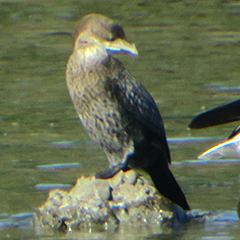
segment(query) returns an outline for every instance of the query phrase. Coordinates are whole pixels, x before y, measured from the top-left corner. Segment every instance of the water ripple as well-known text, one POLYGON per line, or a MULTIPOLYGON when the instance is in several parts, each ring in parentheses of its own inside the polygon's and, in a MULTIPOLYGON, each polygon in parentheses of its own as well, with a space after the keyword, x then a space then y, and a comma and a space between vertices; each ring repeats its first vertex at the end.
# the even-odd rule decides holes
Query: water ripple
POLYGON ((194 164, 192 165, 199 164, 238 164, 240 163, 240 159, 217 159, 215 160, 186 160, 179 162, 173 162, 172 165, 176 165, 177 167, 177 165, 188 164, 194 164))
POLYGON ((48 191, 56 189, 64 189, 72 187, 72 185, 70 184, 37 184, 36 186, 35 184, 35 189, 39 191, 48 191))
POLYGON ((37 169, 46 170, 55 170, 64 169, 77 168, 82 166, 82 164, 78 163, 61 163, 57 164, 53 164, 39 165, 36 166, 37 169))

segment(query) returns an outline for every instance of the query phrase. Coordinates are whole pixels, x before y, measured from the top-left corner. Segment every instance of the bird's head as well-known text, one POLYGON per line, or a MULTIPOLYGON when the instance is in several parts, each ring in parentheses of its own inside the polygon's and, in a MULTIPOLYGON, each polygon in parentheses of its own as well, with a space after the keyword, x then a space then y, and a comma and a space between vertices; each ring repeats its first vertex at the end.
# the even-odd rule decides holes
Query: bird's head
POLYGON ((137 56, 138 52, 134 44, 129 43, 126 39, 125 33, 122 27, 114 22, 113 20, 103 15, 99 14, 88 14, 81 19, 77 24, 74 31, 73 35, 75 48, 79 46, 79 44, 84 43, 97 43, 102 45, 106 50, 110 54, 125 53, 129 54, 133 56, 137 56))

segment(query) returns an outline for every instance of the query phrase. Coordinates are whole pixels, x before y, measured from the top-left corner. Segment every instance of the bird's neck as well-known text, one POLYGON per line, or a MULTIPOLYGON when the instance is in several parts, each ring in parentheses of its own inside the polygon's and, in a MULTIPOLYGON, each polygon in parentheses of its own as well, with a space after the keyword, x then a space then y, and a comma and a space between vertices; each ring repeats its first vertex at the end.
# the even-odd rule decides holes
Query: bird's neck
POLYGON ((93 67, 94 66, 96 67, 102 64, 108 60, 109 56, 104 46, 101 42, 94 38, 93 37, 91 38, 90 39, 83 36, 79 36, 79 37, 75 43, 74 49, 75 50, 73 51, 78 53, 80 58, 84 60, 82 61, 85 65, 85 67, 88 67, 88 65, 93 67))

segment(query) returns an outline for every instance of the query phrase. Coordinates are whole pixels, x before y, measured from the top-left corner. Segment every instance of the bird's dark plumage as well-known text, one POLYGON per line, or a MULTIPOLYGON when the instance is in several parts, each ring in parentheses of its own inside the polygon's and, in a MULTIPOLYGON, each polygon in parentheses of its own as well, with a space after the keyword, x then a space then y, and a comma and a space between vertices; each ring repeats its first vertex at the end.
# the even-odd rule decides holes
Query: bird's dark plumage
MULTIPOLYGON (((240 120, 240 100, 238 100, 228 104, 218 107, 200 114, 195 117, 189 124, 189 128, 195 129, 199 129, 227 123, 235 121, 240 120)), ((232 133, 229 137, 230 139, 238 134, 240 130, 239 125, 232 133)))
POLYGON ((127 42, 123 28, 110 19, 100 14, 91 14, 84 17, 77 25, 74 35, 74 50, 68 61, 67 70, 67 83, 70 94, 76 110, 86 130, 89 134, 91 138, 101 146, 107 155, 111 169, 97 175, 101 177, 107 177, 114 174, 121 168, 126 169, 130 167, 140 168, 148 172, 160 193, 185 209, 190 209, 185 197, 182 191, 170 170, 168 165, 171 161, 163 123, 159 111, 155 102, 144 86, 137 82, 125 68, 122 63, 110 54, 122 51, 136 56, 137 52, 135 46, 127 42))

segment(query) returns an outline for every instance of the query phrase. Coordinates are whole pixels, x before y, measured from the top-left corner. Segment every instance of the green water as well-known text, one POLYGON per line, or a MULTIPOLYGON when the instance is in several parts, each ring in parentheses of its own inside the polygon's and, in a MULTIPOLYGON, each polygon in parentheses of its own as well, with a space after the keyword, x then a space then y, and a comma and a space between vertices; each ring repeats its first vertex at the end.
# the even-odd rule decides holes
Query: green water
MULTIPOLYGON (((129 41, 135 43, 139 53, 139 58, 119 57, 135 77, 146 86, 157 102, 164 120, 168 139, 207 138, 213 137, 212 141, 181 142, 177 143, 170 141, 171 151, 173 162, 183 162, 179 165, 173 164, 172 169, 184 191, 191 207, 205 211, 235 211, 240 194, 239 163, 187 164, 184 160, 194 160, 202 151, 219 142, 219 138, 226 138, 238 123, 233 123, 209 129, 197 131, 188 131, 187 126, 191 119, 203 109, 208 109, 239 99, 238 92, 240 73, 239 69, 240 61, 240 2, 224 0, 186 1, 168 1, 134 0, 130 1, 106 0, 100 1, 84 0, 28 1, 0 1, 0 206, 0 217, 4 214, 16 214, 26 212, 32 212, 46 200, 49 192, 36 190, 37 184, 75 184, 76 179, 82 175, 87 176, 107 167, 107 161, 101 149, 91 144, 77 117, 69 96, 65 81, 65 70, 67 61, 72 49, 72 39, 68 36, 45 36, 51 32, 71 32, 77 20, 87 13, 101 13, 116 20, 124 27, 129 41), (57 170, 41 170, 37 166, 58 163, 80 163, 82 167, 57 170), (58 145, 63 142, 74 142, 69 147, 58 145)), ((205 225, 191 226, 180 239, 204 239, 210 236, 224 236, 228 239, 239 239, 239 222, 220 225, 205 225)), ((0 232, 1 239, 38 239, 34 230, 23 230, 14 228, 3 228, 0 232)), ((113 235, 104 232, 100 235, 73 236, 78 239, 121 239, 120 232, 113 235)), ((53 234, 49 239, 66 239, 70 236, 57 236, 53 234)), ((129 233, 125 233, 129 240, 135 238, 129 233)), ((162 239, 162 236, 156 236, 149 239, 162 239)))

